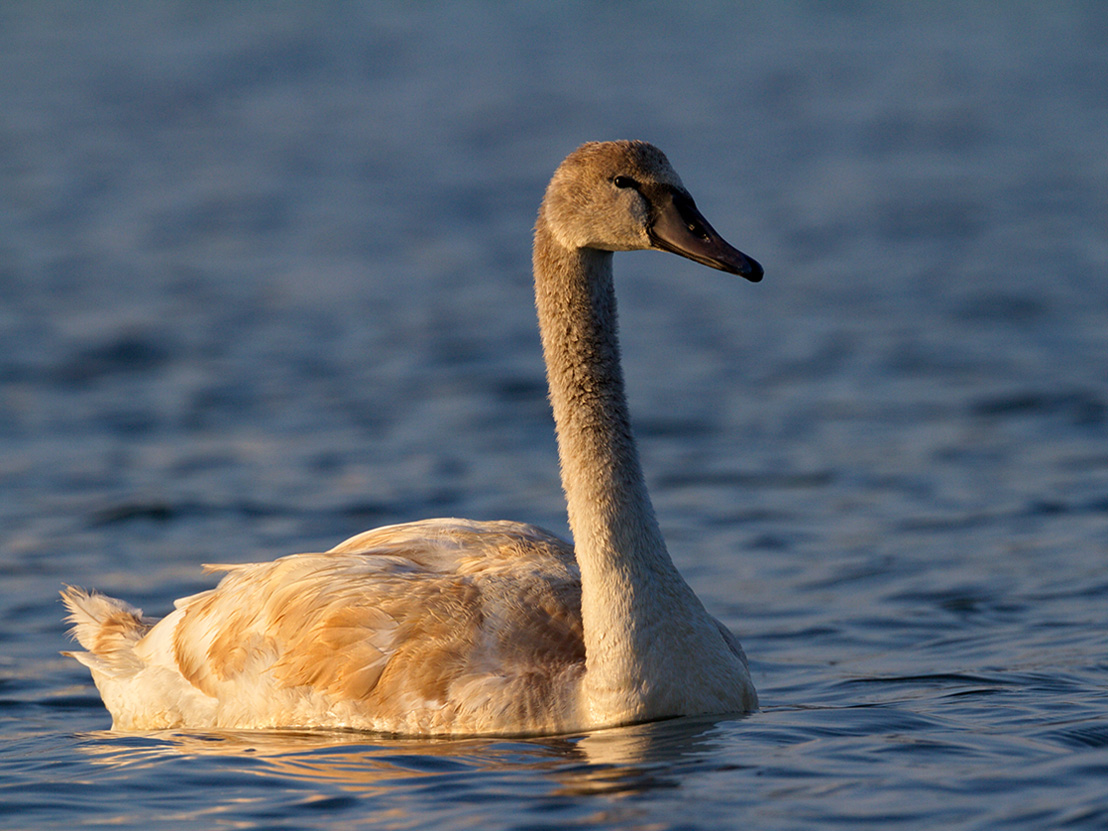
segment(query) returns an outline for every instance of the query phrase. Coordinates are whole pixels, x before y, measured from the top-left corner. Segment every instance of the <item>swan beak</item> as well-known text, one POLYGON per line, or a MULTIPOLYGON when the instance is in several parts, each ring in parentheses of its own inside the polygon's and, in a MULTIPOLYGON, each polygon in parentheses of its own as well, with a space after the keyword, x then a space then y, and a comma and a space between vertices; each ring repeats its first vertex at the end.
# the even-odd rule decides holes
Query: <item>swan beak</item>
POLYGON ((652 201, 656 212, 648 232, 649 238, 655 248, 671 252, 713 268, 741 276, 752 282, 760 282, 764 273, 762 266, 756 261, 730 245, 717 233, 698 210, 691 196, 679 190, 667 189, 652 201))

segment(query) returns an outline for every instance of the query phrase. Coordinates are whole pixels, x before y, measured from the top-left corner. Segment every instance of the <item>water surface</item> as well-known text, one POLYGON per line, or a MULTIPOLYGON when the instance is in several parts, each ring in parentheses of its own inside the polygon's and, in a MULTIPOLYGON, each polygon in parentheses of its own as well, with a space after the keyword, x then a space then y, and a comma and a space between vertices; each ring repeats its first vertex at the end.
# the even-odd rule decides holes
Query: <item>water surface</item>
POLYGON ((106 825, 124 828, 924 828, 980 829, 1101 828, 1108 822, 1108 371, 1108 15, 1101 4, 797 4, 501 5, 11 4, 0 11, 0 763, 0 826, 27 829, 106 825), (324 549, 369 526, 439 515, 519 519, 567 533, 529 288, 529 228, 550 171, 583 139, 642 137, 663 146, 714 226, 768 269, 757 287, 656 253, 619 256, 616 265, 631 406, 655 503, 676 562, 708 606, 742 637, 764 706, 750 717, 685 720, 552 739, 417 741, 343 733, 115 734, 83 667, 57 654, 68 646, 56 593, 63 582, 97 587, 162 616, 175 598, 211 585, 198 566, 324 549))

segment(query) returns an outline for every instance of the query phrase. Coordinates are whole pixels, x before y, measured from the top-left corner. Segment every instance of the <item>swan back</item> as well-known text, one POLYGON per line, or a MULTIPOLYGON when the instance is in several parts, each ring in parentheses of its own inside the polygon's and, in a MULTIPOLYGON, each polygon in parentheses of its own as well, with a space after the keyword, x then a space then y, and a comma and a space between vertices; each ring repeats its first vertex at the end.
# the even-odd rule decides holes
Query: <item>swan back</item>
POLYGON ((91 668, 118 729, 197 728, 347 727, 412 734, 455 733, 548 733, 576 725, 576 683, 584 671, 584 647, 580 619, 580 582, 571 546, 540 529, 517 523, 437 519, 376 529, 349 539, 327 553, 291 555, 271 562, 205 567, 226 574, 217 588, 176 601, 176 610, 154 627, 124 603, 71 588, 63 593, 79 641, 91 652, 76 655, 91 668), (104 632, 120 633, 115 644, 104 632))

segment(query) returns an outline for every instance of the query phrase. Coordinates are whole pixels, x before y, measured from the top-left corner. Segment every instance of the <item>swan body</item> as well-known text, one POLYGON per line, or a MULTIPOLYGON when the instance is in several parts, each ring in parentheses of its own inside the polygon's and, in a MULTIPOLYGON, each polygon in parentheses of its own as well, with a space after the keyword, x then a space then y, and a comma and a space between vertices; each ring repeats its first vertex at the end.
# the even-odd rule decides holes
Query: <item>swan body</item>
POLYGON ((661 151, 643 141, 583 144, 559 166, 547 190, 535 225, 534 264, 536 302, 574 546, 532 525, 439 518, 366 531, 323 553, 293 555, 266 563, 206 567, 226 574, 216 588, 177 601, 173 612, 157 623, 122 601, 70 586, 62 594, 76 638, 87 651, 70 654, 90 669, 117 729, 341 727, 417 735, 448 734, 518 735, 573 732, 683 715, 739 713, 758 706, 745 656, 735 637, 706 611, 668 556, 644 482, 625 401, 617 338, 612 251, 663 249, 756 282, 762 267, 723 241, 705 220, 661 151))

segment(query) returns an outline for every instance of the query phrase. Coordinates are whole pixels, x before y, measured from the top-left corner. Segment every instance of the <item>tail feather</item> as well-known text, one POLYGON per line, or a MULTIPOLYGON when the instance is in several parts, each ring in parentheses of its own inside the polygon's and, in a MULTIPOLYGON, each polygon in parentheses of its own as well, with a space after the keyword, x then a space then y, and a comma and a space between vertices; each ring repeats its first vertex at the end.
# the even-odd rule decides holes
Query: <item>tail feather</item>
POLYGON ((89 652, 85 653, 65 653, 91 668, 112 674, 133 672, 142 662, 134 655, 134 646, 149 630, 154 622, 143 617, 142 611, 120 600, 68 585, 60 594, 69 614, 66 621, 73 624, 70 634, 89 652))

